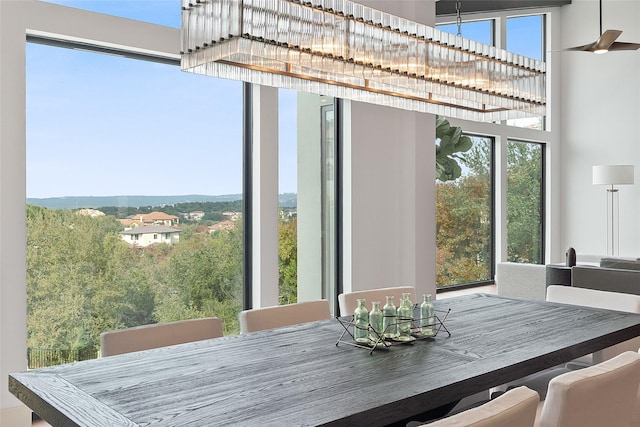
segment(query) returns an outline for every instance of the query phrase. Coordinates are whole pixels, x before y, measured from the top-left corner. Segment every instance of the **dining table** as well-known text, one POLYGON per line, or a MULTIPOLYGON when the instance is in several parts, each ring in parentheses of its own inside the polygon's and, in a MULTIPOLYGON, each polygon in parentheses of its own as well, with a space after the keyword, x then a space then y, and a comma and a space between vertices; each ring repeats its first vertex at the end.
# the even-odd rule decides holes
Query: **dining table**
POLYGON ((465 397, 560 364, 640 335, 640 315, 580 306, 503 297, 490 294, 472 294, 435 300, 437 335, 387 347, 364 348, 352 345, 349 319, 332 319, 189 343, 11 374, 9 378, 9 390, 42 418, 55 427, 76 426, 382 426, 399 425, 429 411, 444 407, 465 397))

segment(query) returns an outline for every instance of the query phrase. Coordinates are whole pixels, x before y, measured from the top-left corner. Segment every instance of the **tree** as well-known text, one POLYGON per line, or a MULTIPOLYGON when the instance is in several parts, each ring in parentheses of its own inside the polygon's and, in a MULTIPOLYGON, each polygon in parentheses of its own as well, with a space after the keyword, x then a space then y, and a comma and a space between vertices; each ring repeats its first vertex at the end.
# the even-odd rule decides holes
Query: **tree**
POLYGON ((30 347, 88 350, 98 350, 100 333, 106 330, 128 326, 132 323, 150 321, 153 308, 151 291, 144 283, 128 279, 129 271, 123 261, 127 259, 128 245, 120 240, 117 230, 121 227, 113 217, 92 217, 78 215, 68 210, 53 211, 28 205, 27 210, 27 248, 28 342, 30 347), (115 255, 121 257, 119 262, 113 263, 115 255))
POLYGON ((490 157, 490 145, 479 138, 464 157, 459 159, 466 169, 466 173, 456 179, 443 182, 436 182, 436 283, 440 286, 472 282, 490 279, 491 245, 491 182, 489 173, 490 157))
POLYGON ((509 141, 507 152, 507 202, 508 260, 514 262, 522 262, 537 263, 542 262, 541 244, 542 234, 542 145, 516 141, 509 141))
POLYGON ((288 304, 297 302, 297 218, 286 220, 281 218, 278 225, 279 233, 279 304, 288 304))
POLYGON ((437 272, 436 283, 441 286, 446 285, 472 282, 489 279, 490 267, 490 205, 488 201, 486 183, 482 178, 472 176, 452 182, 438 184, 436 205, 437 231, 437 272))
MULTIPOLYGON (((27 252, 28 346, 32 349, 80 350, 95 354, 99 347, 99 335, 104 331, 152 323, 215 315, 223 319, 226 333, 237 333, 239 329, 237 316, 242 307, 242 231, 241 227, 211 235, 207 232, 198 232, 195 225, 190 225, 180 242, 173 246, 162 244, 144 248, 132 248, 120 238, 119 232, 122 227, 113 216, 91 217, 78 215, 69 210, 53 210, 27 205, 27 252)), ((69 360, 50 360, 50 364, 69 360)))
POLYGON ((237 315, 242 306, 242 230, 237 227, 233 230, 221 231, 214 234, 200 233, 195 234, 189 239, 182 240, 173 247, 171 255, 167 260, 163 274, 163 279, 159 286, 160 291, 155 314, 159 320, 164 321, 173 317, 183 318, 207 316, 221 317, 225 324, 225 332, 237 331, 237 315))

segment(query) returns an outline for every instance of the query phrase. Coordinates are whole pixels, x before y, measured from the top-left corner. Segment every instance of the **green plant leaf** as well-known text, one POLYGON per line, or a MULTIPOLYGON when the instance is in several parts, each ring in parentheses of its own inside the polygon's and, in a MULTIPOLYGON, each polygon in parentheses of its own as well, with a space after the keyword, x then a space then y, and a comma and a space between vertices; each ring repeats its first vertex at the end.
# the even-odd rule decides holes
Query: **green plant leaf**
POLYGON ((443 136, 440 141, 440 154, 443 155, 447 156, 453 154, 456 150, 456 146, 455 144, 449 136, 443 136))
POLYGON ((443 181, 455 180, 461 176, 462 170, 458 162, 458 158, 463 162, 465 158, 456 153, 468 152, 474 146, 471 138, 462 134, 462 130, 460 127, 452 126, 446 118, 438 116, 436 119, 436 179, 443 181))
POLYGON ((438 116, 436 119, 436 135, 442 135, 447 134, 450 128, 450 125, 447 119, 443 117, 438 116))
POLYGON ((472 148, 473 144, 473 142, 470 137, 466 136, 462 136, 459 140, 456 146, 458 152, 464 152, 468 151, 472 148))

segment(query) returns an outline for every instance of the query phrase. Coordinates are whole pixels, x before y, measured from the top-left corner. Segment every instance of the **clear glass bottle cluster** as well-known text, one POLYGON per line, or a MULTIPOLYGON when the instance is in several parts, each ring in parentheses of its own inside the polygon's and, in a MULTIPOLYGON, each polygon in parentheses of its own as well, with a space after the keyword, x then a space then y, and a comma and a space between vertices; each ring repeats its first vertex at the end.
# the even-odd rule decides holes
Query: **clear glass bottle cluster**
POLYGON ((434 335, 434 325, 435 321, 434 308, 430 294, 425 294, 420 308, 420 315, 418 323, 414 328, 414 309, 410 293, 403 293, 400 305, 396 308, 393 296, 386 296, 386 304, 380 309, 380 301, 372 301, 371 306, 371 311, 367 311, 365 299, 358 299, 356 308, 354 312, 354 339, 357 343, 364 344, 380 343, 383 339, 407 342, 415 339, 412 335, 412 330, 422 336, 430 337, 434 335))

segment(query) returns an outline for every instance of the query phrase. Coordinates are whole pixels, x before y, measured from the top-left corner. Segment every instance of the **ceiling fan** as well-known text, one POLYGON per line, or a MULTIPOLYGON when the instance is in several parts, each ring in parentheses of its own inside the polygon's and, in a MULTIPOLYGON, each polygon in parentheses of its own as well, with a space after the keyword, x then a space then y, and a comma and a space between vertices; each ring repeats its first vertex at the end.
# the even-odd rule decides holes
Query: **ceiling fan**
POLYGON ((621 35, 622 31, 618 30, 606 30, 603 34, 602 29, 602 0, 599 1, 600 10, 600 37, 595 42, 585 45, 564 49, 568 51, 582 51, 600 54, 610 51, 625 50, 636 50, 640 48, 640 43, 616 42, 616 39, 621 35))

